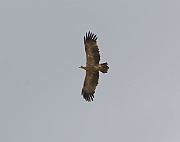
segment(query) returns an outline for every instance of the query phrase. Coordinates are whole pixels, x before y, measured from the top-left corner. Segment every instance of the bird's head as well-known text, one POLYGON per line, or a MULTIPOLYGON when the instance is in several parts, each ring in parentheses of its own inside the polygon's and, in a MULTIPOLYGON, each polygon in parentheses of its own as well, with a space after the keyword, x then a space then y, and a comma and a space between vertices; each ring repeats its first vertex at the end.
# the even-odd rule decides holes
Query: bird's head
POLYGON ((78 68, 84 69, 87 67, 85 66, 81 66, 78 68))

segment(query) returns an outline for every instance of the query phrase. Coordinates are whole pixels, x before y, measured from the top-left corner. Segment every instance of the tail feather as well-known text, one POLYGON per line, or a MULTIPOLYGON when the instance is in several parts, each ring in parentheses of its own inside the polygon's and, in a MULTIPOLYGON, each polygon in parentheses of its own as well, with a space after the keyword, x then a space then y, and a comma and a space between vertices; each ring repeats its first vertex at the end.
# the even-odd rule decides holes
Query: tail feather
POLYGON ((103 73, 107 73, 108 69, 109 69, 108 64, 107 62, 100 64, 100 71, 103 73))

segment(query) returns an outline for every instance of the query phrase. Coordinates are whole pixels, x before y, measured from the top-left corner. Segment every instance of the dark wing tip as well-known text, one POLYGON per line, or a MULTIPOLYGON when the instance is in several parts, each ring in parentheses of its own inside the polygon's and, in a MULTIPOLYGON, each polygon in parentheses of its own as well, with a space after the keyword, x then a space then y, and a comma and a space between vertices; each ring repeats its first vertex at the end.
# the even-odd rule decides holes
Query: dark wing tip
POLYGON ((94 94, 93 96, 94 92, 92 93, 85 92, 82 88, 82 94, 84 99, 89 102, 93 101, 94 97, 94 94))
POLYGON ((97 40, 97 35, 96 35, 93 33, 89 31, 90 32, 86 33, 86 35, 84 37, 84 43, 87 41, 92 41, 96 42, 97 40))

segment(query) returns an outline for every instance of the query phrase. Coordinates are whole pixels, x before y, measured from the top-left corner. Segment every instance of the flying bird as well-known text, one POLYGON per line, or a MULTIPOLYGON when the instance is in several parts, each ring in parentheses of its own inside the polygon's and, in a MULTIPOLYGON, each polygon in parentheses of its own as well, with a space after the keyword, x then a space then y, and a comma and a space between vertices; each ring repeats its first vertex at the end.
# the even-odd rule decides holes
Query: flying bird
POLYGON ((94 97, 95 90, 98 83, 99 77, 99 71, 103 73, 107 73, 108 69, 109 69, 108 64, 107 62, 100 64, 99 65, 100 58, 99 49, 97 43, 97 36, 93 33, 89 31, 84 37, 84 41, 86 56, 86 64, 87 65, 78 67, 86 70, 86 75, 84 80, 84 84, 82 89, 82 93, 81 94, 85 100, 89 102, 93 101, 94 97))

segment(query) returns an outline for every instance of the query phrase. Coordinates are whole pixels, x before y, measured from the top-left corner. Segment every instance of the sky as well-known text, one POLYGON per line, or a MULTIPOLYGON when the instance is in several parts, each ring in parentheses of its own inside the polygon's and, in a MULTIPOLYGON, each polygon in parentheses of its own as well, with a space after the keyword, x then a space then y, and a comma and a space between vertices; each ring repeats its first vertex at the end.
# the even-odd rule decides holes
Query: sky
POLYGON ((0 0, 0 113, 0 142, 7 142, 102 142, 180 142, 180 86, 180 16, 180 2, 175 0, 95 0, 90 1, 78 0, 0 0), (94 101, 90 103, 85 101, 81 95, 81 91, 85 75, 85 71, 78 67, 86 64, 83 41, 83 37, 88 30, 97 34, 101 57, 101 62, 108 62, 110 68, 108 74, 100 74, 100 79, 96 91, 94 101))

